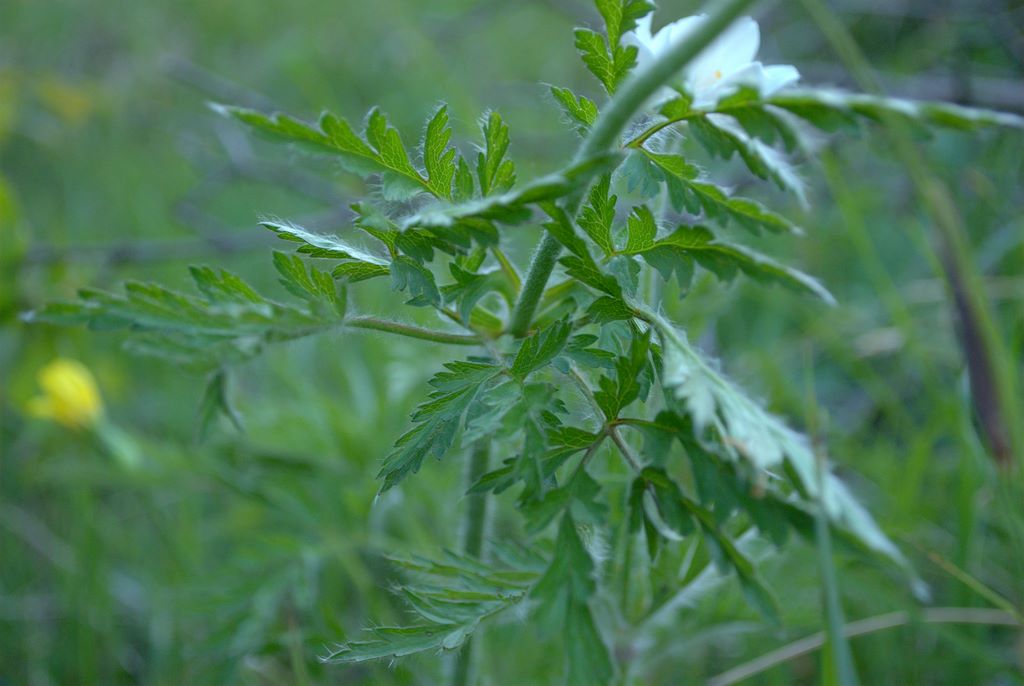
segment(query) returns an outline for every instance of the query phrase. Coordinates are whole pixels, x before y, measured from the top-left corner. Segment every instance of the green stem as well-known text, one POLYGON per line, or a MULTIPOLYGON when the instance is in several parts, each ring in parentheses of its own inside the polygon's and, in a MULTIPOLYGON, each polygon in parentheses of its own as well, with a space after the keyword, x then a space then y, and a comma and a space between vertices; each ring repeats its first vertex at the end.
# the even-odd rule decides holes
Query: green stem
POLYGON ((412 338, 456 345, 478 345, 482 343, 481 337, 473 335, 457 334, 450 333, 368 316, 357 316, 345 320, 344 325, 348 327, 387 332, 412 338))
MULTIPOLYGON (((487 525, 487 500, 484 494, 473 493, 465 496, 467 507, 463 520, 461 548, 465 554, 475 557, 480 557, 483 551, 483 543, 485 538, 487 525)), ((484 439, 476 444, 467 464, 464 477, 466 491, 489 470, 489 461, 490 445, 488 440, 484 439)))
MULTIPOLYGON (((620 135, 630 120, 655 92, 677 74, 747 9, 754 4, 755 0, 725 0, 716 3, 698 29, 659 57, 644 70, 638 73, 625 83, 603 110, 575 155, 574 162, 579 163, 618 147, 620 135)), ((509 333, 520 338, 528 334, 534 313, 558 257, 562 245, 549 233, 545 233, 533 256, 524 285, 510 322, 509 333)), ((584 189, 580 189, 565 199, 564 208, 569 215, 575 217, 582 200, 584 189)))
POLYGON ((528 273, 510 322, 509 331, 513 336, 520 337, 524 336, 528 333, 533 316, 558 257, 561 247, 560 242, 549 232, 545 231, 542 239, 532 257, 528 273))
POLYGON ((806 421, 816 463, 818 494, 815 512, 815 539, 821 584, 822 601, 826 622, 826 649, 822 654, 822 682, 828 686, 857 686, 859 682, 850 647, 843 630, 845 623, 840 596, 838 579, 833 558, 830 524, 825 502, 825 476, 828 471, 827 461, 818 441, 818 415, 813 372, 812 354, 809 346, 805 357, 806 403, 806 421))
MULTIPOLYGON (((486 494, 474 493, 465 496, 467 506, 463 515, 461 549, 464 554, 476 558, 482 556, 488 525, 488 511, 486 494)), ((464 477, 466 491, 488 471, 490 459, 490 441, 484 438, 476 444, 466 466, 464 477)), ((451 686, 468 686, 472 681, 474 643, 470 637, 454 658, 450 682, 451 686)))

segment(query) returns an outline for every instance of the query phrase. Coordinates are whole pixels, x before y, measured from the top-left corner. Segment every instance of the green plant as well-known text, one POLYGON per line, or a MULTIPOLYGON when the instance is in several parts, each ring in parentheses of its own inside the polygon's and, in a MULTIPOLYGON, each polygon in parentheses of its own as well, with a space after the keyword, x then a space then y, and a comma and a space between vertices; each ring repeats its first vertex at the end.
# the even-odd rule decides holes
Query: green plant
MULTIPOLYGON (((781 546, 792 532, 818 539, 827 572, 830 541, 888 559, 914 579, 902 556, 803 438, 728 380, 659 309, 663 281, 688 291, 697 267, 727 282, 739 274, 830 303, 831 295, 816 279, 723 238, 729 224, 754 233, 796 232, 795 223, 755 201, 732 195, 696 164, 679 133, 717 158, 738 158, 751 174, 801 198, 804 184, 788 157, 813 154, 807 128, 830 132, 868 120, 906 119, 906 124, 961 127, 1024 124, 1019 118, 956 107, 820 90, 768 89, 750 73, 718 91, 694 92, 697 82, 675 80, 752 2, 726 1, 682 39, 629 76, 640 55, 634 29, 652 8, 645 2, 598 1, 606 32, 577 31, 576 46, 611 98, 604 107, 561 87, 551 91, 582 140, 573 162, 555 173, 517 185, 508 129, 497 112, 482 118, 482 145, 474 161, 452 146, 446 106, 434 111, 425 128, 418 165, 381 112, 371 112, 361 133, 330 113, 315 123, 221 105, 215 109, 266 133, 339 158, 346 169, 379 182, 379 195, 354 205, 354 226, 369 239, 318 235, 288 222, 268 219, 263 225, 298 246, 297 254, 274 253, 274 266, 296 303, 270 301, 231 273, 202 267, 192 269, 199 298, 149 283, 129 283, 124 295, 85 290, 77 302, 52 305, 34 315, 39 320, 132 330, 130 346, 212 374, 205 410, 231 414, 223 384, 229 365, 256 355, 267 345, 325 332, 367 329, 473 349, 434 376, 430 394, 381 466, 381 491, 393 489, 422 468, 428 457, 466 455, 473 506, 462 551, 427 560, 395 556, 411 580, 398 589, 419 619, 408 626, 378 628, 332 653, 328 659, 343 663, 462 648, 484 621, 525 605, 541 631, 563 636, 567 680, 579 684, 607 683, 617 672, 629 675, 628 651, 649 617, 709 564, 733 573, 754 606, 771 619, 775 603, 744 546, 752 530, 781 546), (353 311, 347 296, 359 282, 388 278, 410 307, 432 311, 453 328, 426 327, 353 311), (486 540, 486 499, 515 489, 526 541, 486 540), (508 232, 544 216, 536 251, 524 277, 503 251, 508 232), (302 257, 333 266, 326 272, 302 257)), ((452 678, 465 684, 473 670, 465 648, 452 678)))

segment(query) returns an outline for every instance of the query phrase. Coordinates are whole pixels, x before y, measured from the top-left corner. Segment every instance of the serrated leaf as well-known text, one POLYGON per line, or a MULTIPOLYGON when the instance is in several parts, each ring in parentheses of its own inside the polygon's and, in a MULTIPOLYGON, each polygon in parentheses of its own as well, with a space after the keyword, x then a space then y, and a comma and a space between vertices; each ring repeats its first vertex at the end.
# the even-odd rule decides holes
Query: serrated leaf
POLYGON ((561 351, 568 339, 571 329, 570 323, 564 321, 560 321, 534 335, 524 339, 510 369, 510 373, 515 377, 521 380, 537 369, 549 363, 561 351))
POLYGON ((597 119, 599 112, 596 104, 585 96, 577 95, 567 88, 551 86, 549 90, 568 118, 576 123, 576 130, 583 137, 597 119))
POLYGON ((474 197, 475 187, 473 176, 469 166, 464 159, 460 156, 458 160, 455 178, 455 184, 454 193, 452 197, 453 201, 457 203, 465 203, 474 197))
POLYGON ((514 184, 516 179, 514 165, 511 160, 505 158, 509 145, 509 137, 508 128, 495 110, 486 115, 481 127, 484 138, 484 149, 478 154, 477 172, 482 196, 507 192, 514 184))
POLYGON ((612 227, 615 217, 615 209, 618 197, 610 194, 611 174, 605 174, 592 186, 589 192, 587 201, 580 213, 578 223, 583 230, 606 255, 614 253, 614 246, 612 238, 612 227))
POLYGON ((596 0, 597 9, 604 20, 609 43, 613 45, 619 45, 622 35, 635 29, 638 20, 642 18, 654 10, 654 4, 643 0, 596 0))
POLYGON ((725 115, 711 114, 689 119, 689 127, 695 138, 712 155, 727 159, 737 154, 751 172, 760 178, 773 181, 781 189, 793 193, 803 205, 807 205, 805 184, 788 160, 777 150, 748 135, 734 120, 725 115))
POLYGON ((985 126, 997 126, 1023 129, 1024 117, 1015 114, 962 106, 950 103, 920 101, 864 94, 851 93, 836 89, 787 89, 765 100, 765 104, 789 111, 824 131, 831 131, 852 121, 855 115, 882 122, 886 116, 897 116, 937 127, 970 130, 985 126))
POLYGON ((297 251, 312 257, 352 260, 385 267, 389 260, 352 245, 338 237, 314 233, 294 224, 266 219, 260 222, 261 225, 277 234, 282 239, 302 244, 297 251))
POLYGON ((344 317, 346 306, 346 297, 344 288, 340 284, 336 285, 332 275, 317 269, 310 264, 309 268, 299 256, 274 251, 273 256, 275 267, 280 275, 282 284, 289 292, 298 297, 315 303, 322 302, 330 305, 339 318, 344 317))
POLYGON ((377 154, 377 159, 385 169, 405 178, 409 179, 418 185, 426 185, 419 173, 412 165, 405 147, 397 130, 388 123, 384 114, 379 109, 375 108, 369 112, 366 128, 366 138, 377 154))
POLYGON ((587 309, 587 317, 595 323, 601 325, 616 321, 631 320, 634 315, 632 311, 622 299, 606 295, 595 299, 587 309))
POLYGON ((235 118, 261 131, 284 139, 315 146, 320 149, 339 154, 348 168, 355 173, 365 176, 374 173, 382 173, 385 184, 385 193, 397 197, 407 196, 410 192, 433 191, 431 186, 412 165, 398 132, 388 124, 384 115, 376 108, 369 113, 364 139, 355 132, 345 119, 325 111, 316 126, 283 114, 268 115, 251 109, 213 104, 215 111, 235 118))
POLYGON ((385 459, 377 477, 383 480, 381 492, 388 490, 419 470, 425 458, 431 456, 441 459, 449 449, 462 422, 463 415, 476 396, 482 385, 499 373, 501 369, 487 364, 463 363, 446 364, 446 371, 436 375, 430 382, 437 390, 430 395, 428 400, 418 406, 411 417, 417 425, 396 440, 395 448, 385 459))
POLYGON ((190 266, 189 270, 196 286, 209 302, 231 302, 257 304, 265 303, 265 299, 239 277, 223 269, 215 269, 204 266, 190 266))
POLYGON ((543 568, 535 553, 513 545, 495 543, 494 548, 498 563, 485 563, 467 556, 446 552, 440 561, 416 557, 410 558, 390 557, 391 562, 413 574, 415 582, 400 586, 397 590, 412 612, 426 622, 416 626, 366 629, 367 639, 349 642, 334 649, 323 659, 330 663, 350 664, 376 659, 397 659, 424 652, 453 651, 460 647, 476 629, 481 621, 518 604, 525 598, 526 590, 538 577, 543 568))
POLYGON ((831 474, 819 475, 818 461, 805 437, 790 428, 725 378, 690 346, 684 333, 659 316, 649 312, 645 317, 656 330, 662 343, 662 384, 675 399, 681 402, 699 432, 710 431, 716 435, 721 453, 733 461, 748 463, 756 472, 766 473, 786 462, 799 480, 801 490, 823 504, 831 520, 850 532, 867 547, 907 568, 907 564, 901 553, 881 531, 866 511, 855 501, 841 482, 831 474))
POLYGON ((562 518, 552 560, 544 574, 531 591, 530 598, 536 603, 535 614, 542 630, 548 635, 560 634, 566 637, 565 663, 568 683, 594 685, 608 683, 613 672, 608 649, 596 628, 588 599, 595 593, 594 564, 576 531, 576 523, 568 512, 562 518))
POLYGON ((627 354, 619 356, 616 361, 614 378, 607 376, 600 376, 598 382, 599 390, 594 392, 594 399, 608 420, 615 420, 622 410, 637 399, 645 399, 652 380, 648 357, 650 337, 649 333, 637 334, 631 339, 627 354))
POLYGON ((274 302, 262 297, 238 277, 226 271, 196 268, 191 272, 204 297, 200 298, 169 289, 157 284, 131 281, 124 284, 124 295, 83 288, 77 302, 53 304, 29 315, 26 319, 64 324, 87 324, 92 328, 102 330, 130 330, 133 335, 129 349, 140 354, 158 356, 190 368, 211 369, 251 357, 259 353, 266 344, 311 335, 338 325, 340 318, 336 312, 313 311, 274 302))
POLYGON ((627 222, 627 242, 623 251, 627 254, 639 254, 651 249, 655 246, 655 237, 657 233, 657 226, 652 213, 645 204, 634 208, 627 222))
POLYGON ((453 261, 448 267, 456 283, 443 286, 441 291, 446 303, 456 303, 460 318, 464 324, 470 324, 472 312, 481 299, 489 293, 501 291, 505 288, 505 281, 501 272, 496 270, 480 273, 474 273, 464 269, 453 261))
POLYGON ((455 149, 447 147, 452 136, 448 123, 449 119, 446 105, 442 105, 429 121, 423 139, 423 160, 427 175, 427 180, 432 192, 435 196, 447 199, 452 199, 452 184, 456 171, 455 159, 456 155, 455 149))
POLYGON ((560 172, 540 177, 521 187, 502 194, 479 199, 458 205, 438 204, 430 206, 403 220, 402 227, 406 230, 416 227, 428 229, 442 229, 476 221, 499 222, 510 224, 522 223, 532 216, 530 205, 548 202, 566 196, 615 164, 619 157, 617 153, 608 153, 569 166, 560 172))
POLYGON ((217 416, 223 416, 228 419, 239 433, 244 433, 244 427, 241 416, 230 401, 228 390, 228 372, 223 369, 217 369, 209 376, 198 411, 197 437, 201 441, 206 438, 217 416))
POLYGON ((784 266, 765 256, 743 247, 718 241, 709 229, 699 226, 680 226, 671 234, 655 241, 647 241, 653 220, 642 212, 631 217, 630 241, 622 252, 641 256, 667 279, 675 274, 683 288, 688 287, 692 274, 692 261, 724 280, 731 280, 738 270, 759 281, 778 284, 797 292, 813 294, 830 305, 835 304, 834 298, 817 280, 797 270, 784 266))
POLYGON ((390 275, 390 271, 389 267, 361 262, 343 262, 334 268, 332 272, 333 277, 351 283, 355 283, 373 278, 390 275))
POLYGON ((587 29, 579 29, 575 31, 576 47, 588 69, 597 77, 610 95, 615 91, 636 64, 638 49, 632 45, 621 45, 622 34, 635 28, 637 20, 647 14, 653 9, 653 5, 639 0, 597 0, 598 8, 605 22, 606 35, 602 36, 587 29))
POLYGON ((725 224, 731 221, 756 234, 762 229, 774 232, 801 233, 800 229, 784 217, 769 210, 754 200, 729 196, 725 191, 712 183, 699 180, 699 170, 679 156, 652 152, 644 148, 642 152, 664 175, 674 207, 678 211, 688 211, 694 214, 704 213, 707 217, 725 224))
POLYGON ((560 258, 559 262, 566 270, 567 274, 582 283, 615 297, 622 297, 621 287, 613 276, 601 270, 588 251, 585 243, 575 232, 572 221, 563 209, 553 204, 545 204, 544 209, 554 221, 546 223, 545 227, 571 254, 560 258))
POLYGON ((439 307, 442 303, 441 294, 436 284, 433 273, 426 267, 411 258, 404 256, 398 256, 392 262, 390 268, 393 289, 397 291, 408 291, 411 297, 407 304, 418 306, 430 306, 439 307))

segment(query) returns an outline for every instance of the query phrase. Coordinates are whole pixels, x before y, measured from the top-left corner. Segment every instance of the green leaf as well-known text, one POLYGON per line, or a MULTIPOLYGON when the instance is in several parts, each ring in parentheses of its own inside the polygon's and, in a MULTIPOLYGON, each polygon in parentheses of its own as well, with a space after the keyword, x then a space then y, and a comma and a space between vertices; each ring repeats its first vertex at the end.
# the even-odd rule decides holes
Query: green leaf
POLYGON ((729 196, 719 187, 711 183, 699 180, 699 170, 679 156, 652 152, 644 148, 642 152, 663 174, 674 208, 678 211, 688 211, 693 214, 703 213, 710 219, 716 220, 725 225, 729 220, 756 234, 762 229, 778 233, 784 232, 801 233, 800 229, 784 217, 769 210, 754 200, 729 196))
POLYGON ((637 21, 654 10, 654 4, 643 0, 596 0, 597 8, 605 23, 609 44, 616 45, 620 43, 622 35, 636 28, 637 21))
POLYGON ((793 193, 803 205, 807 204, 805 183, 782 153, 756 139, 752 138, 734 121, 720 115, 694 117, 689 120, 690 131, 698 142, 711 154, 727 160, 737 153, 750 171, 760 178, 774 181, 779 188, 793 193))
POLYGON ((80 291, 78 302, 55 303, 29 315, 26 319, 62 324, 87 324, 92 328, 102 330, 126 329, 134 334, 128 345, 133 352, 160 357, 189 368, 208 370, 249 358, 259 353, 266 344, 312 335, 338 325, 341 319, 337 313, 320 308, 306 309, 276 303, 261 296, 237 276, 225 271, 198 267, 191 270, 193 277, 202 294, 201 298, 171 290, 157 284, 131 281, 125 284, 123 295, 88 289, 80 291))
POLYGON ((441 459, 451 447, 466 410, 474 400, 482 385, 500 373, 501 369, 493 365, 469 362, 446 363, 446 371, 438 373, 429 382, 436 390, 429 395, 428 400, 418 406, 412 417, 417 426, 404 434, 396 441, 395 448, 385 459, 378 475, 383 481, 381 492, 388 490, 419 470, 425 458, 431 456, 441 459))
POLYGON ((390 270, 387 266, 383 266, 361 262, 344 262, 335 267, 332 273, 334 278, 346 281, 349 283, 355 283, 381 276, 386 276, 390 274, 390 270))
POLYGON ((586 29, 576 29, 575 34, 575 46, 588 70, 596 77, 609 93, 614 93, 616 80, 615 66, 608 52, 608 46, 605 37, 593 31, 586 29))
POLYGON ((208 435, 215 420, 219 415, 228 418, 239 433, 244 433, 244 427, 241 415, 230 401, 228 391, 228 372, 224 369, 217 369, 209 377, 199 408, 198 415, 197 436, 200 441, 204 440, 208 435))
POLYGON ((502 273, 496 270, 480 273, 474 273, 464 269, 453 261, 448 267, 456 283, 443 286, 441 290, 446 303, 456 303, 458 312, 463 323, 468 325, 471 321, 471 314, 479 301, 491 292, 500 292, 504 290, 506 283, 502 273))
POLYGON ((397 256, 391 264, 392 287, 397 291, 408 291, 411 297, 407 304, 418 306, 430 306, 439 307, 442 303, 441 294, 436 284, 433 273, 426 267, 411 258, 404 256, 397 256))
POLYGON ((313 257, 351 260, 384 267, 388 264, 388 260, 371 253, 348 243, 336 236, 328 236, 314 233, 294 224, 266 219, 261 221, 261 225, 277 234, 280 238, 301 244, 297 252, 313 257))
POLYGON ((608 420, 615 420, 622 410, 637 399, 645 399, 649 390, 652 378, 648 356, 650 337, 650 333, 636 334, 631 338, 628 353, 617 358, 615 368, 616 373, 614 379, 602 375, 598 381, 599 390, 595 391, 594 398, 608 420))
POLYGON ((587 313, 587 318, 597 324, 603 325, 614 321, 631 320, 634 316, 633 312, 622 299, 607 295, 595 299, 588 308, 587 313))
POLYGON ((510 369, 510 373, 515 377, 521 380, 525 379, 530 373, 550 363, 561 351, 565 345, 571 332, 571 325, 565 321, 560 321, 534 335, 524 339, 510 369))
POLYGON ((452 182, 456 172, 456 166, 455 162, 456 152, 454 148, 448 148, 451 135, 447 106, 441 106, 430 119, 425 132, 423 142, 423 157, 428 183, 432 192, 435 196, 451 200, 452 194, 452 182))
POLYGON ((553 559, 544 574, 530 592, 530 597, 536 604, 535 614, 539 625, 546 635, 563 635, 566 641, 565 660, 568 683, 591 686, 608 683, 613 675, 613 668, 607 646, 597 630, 589 604, 589 599, 596 591, 593 562, 576 531, 576 525, 571 515, 567 513, 561 519, 553 559))
POLYGON ((746 463, 757 472, 768 474, 786 462, 798 479, 800 490, 823 504, 831 520, 850 532, 868 548, 891 559, 906 568, 907 564, 902 555, 838 479, 831 474, 819 475, 818 462, 807 439, 790 428, 720 374, 711 363, 703 359, 689 344, 684 333, 659 316, 649 312, 645 317, 656 330, 662 343, 662 383, 667 392, 682 404, 698 432, 708 432, 717 437, 717 450, 731 461, 746 463))
POLYGON ((366 137, 371 146, 375 149, 379 163, 387 170, 421 185, 426 185, 419 173, 413 166, 398 131, 388 123, 386 117, 375 107, 368 115, 366 130, 366 137))
POLYGON ((760 578, 753 564, 718 525, 712 513, 684 495, 676 482, 661 468, 646 467, 641 474, 646 483, 646 497, 650 505, 645 511, 646 516, 651 517, 653 528, 664 538, 670 541, 680 540, 692 531, 695 524, 699 527, 717 565, 725 572, 734 571, 749 602, 761 612, 771 622, 778 623, 778 610, 777 603, 771 593, 760 578))
POLYGON ((567 88, 551 86, 550 91, 568 118, 576 124, 576 130, 583 137, 597 119, 599 111, 596 104, 586 97, 577 95, 567 88))
POLYGON ((615 217, 615 209, 618 197, 610 194, 611 174, 604 174, 589 190, 588 199, 579 216, 578 223, 583 230, 606 255, 614 253, 614 246, 612 238, 612 227, 615 217))
POLYGON ((404 231, 416 227, 434 230, 481 222, 495 221, 510 224, 522 223, 532 216, 530 205, 548 202, 565 196, 588 183, 593 177, 606 171, 616 163, 619 158, 617 152, 599 155, 571 166, 557 173, 540 177, 517 189, 456 205, 441 203, 434 204, 403 220, 402 224, 404 231))
POLYGON ((455 178, 455 190, 452 199, 457 203, 464 203, 470 200, 474 196, 475 186, 472 172, 464 159, 460 156, 458 160, 457 168, 455 178))
POLYGON ((997 126, 1024 129, 1024 117, 1014 114, 961 106, 949 103, 920 101, 845 92, 837 89, 787 89, 766 100, 765 104, 789 111, 824 131, 832 131, 853 121, 855 115, 882 122, 886 116, 897 116, 936 127, 971 130, 986 126, 997 126))
POLYGON ((345 119, 325 112, 316 126, 282 114, 267 115, 250 109, 213 104, 213 110, 224 115, 233 117, 260 131, 287 140, 298 142, 340 155, 350 170, 363 176, 375 173, 382 173, 386 194, 396 198, 406 197, 411 193, 425 190, 433 193, 433 187, 413 166, 397 131, 387 123, 386 118, 376 108, 369 113, 364 139, 355 132, 345 119))
POLYGON ((575 31, 576 47, 588 69, 597 77, 609 94, 613 94, 635 65, 638 52, 636 46, 621 46, 621 36, 636 27, 636 21, 653 10, 653 4, 640 0, 597 0, 597 6, 605 23, 606 35, 602 36, 588 29, 579 29, 575 31))
POLYGON ((623 252, 627 254, 639 254, 651 249, 655 246, 655 237, 657 233, 657 226, 652 213, 645 204, 634 208, 627 222, 627 241, 623 252))
POLYGON ((630 219, 630 236, 623 253, 640 255, 668 280, 674 272, 682 287, 687 288, 691 277, 693 261, 722 279, 729 282, 739 270, 751 278, 762 282, 779 284, 796 292, 813 294, 830 305, 835 304, 834 298, 817 280, 799 271, 780 264, 769 258, 744 247, 717 241, 711 231, 704 227, 680 225, 672 234, 657 240, 649 240, 653 218, 640 207, 630 219))
POLYGON ((192 278, 197 287, 208 302, 236 303, 245 304, 261 304, 266 300, 240 278, 224 269, 217 270, 206 266, 190 266, 189 270, 192 278))
POLYGON ((345 289, 336 286, 333 276, 312 266, 308 268, 300 257, 274 251, 273 256, 275 267, 281 277, 280 282, 289 292, 298 297, 315 303, 319 302, 328 303, 339 317, 344 317, 346 305, 345 289))
POLYGON ((447 551, 439 562, 419 557, 405 558, 391 557, 391 562, 412 574, 415 581, 397 587, 396 591, 423 623, 415 626, 366 629, 367 639, 349 642, 331 651, 325 660, 330 663, 349 664, 384 658, 400 658, 424 652, 452 651, 461 646, 484 619, 518 605, 525 597, 527 589, 538 577, 543 568, 536 554, 517 546, 496 543, 493 548, 498 561, 486 563, 447 551))
POLYGON ((484 138, 484 149, 478 154, 477 172, 482 196, 506 192, 514 185, 516 178, 514 165, 512 161, 505 158, 509 145, 508 128, 495 110, 486 114, 481 127, 484 138))
POLYGON ((572 221, 561 207, 546 203, 544 209, 554 221, 546 223, 544 227, 564 246, 569 250, 571 254, 560 258, 559 262, 566 270, 567 274, 582 283, 615 297, 622 297, 621 287, 613 276, 602 271, 591 256, 584 241, 575 232, 572 221))

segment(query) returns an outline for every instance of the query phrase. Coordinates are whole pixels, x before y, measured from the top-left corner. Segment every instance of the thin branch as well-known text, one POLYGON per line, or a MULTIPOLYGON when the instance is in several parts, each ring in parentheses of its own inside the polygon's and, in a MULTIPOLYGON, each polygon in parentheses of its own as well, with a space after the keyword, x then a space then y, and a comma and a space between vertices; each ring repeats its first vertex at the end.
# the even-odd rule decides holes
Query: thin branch
POLYGON ((412 338, 456 345, 480 345, 483 341, 480 336, 450 333, 378 318, 369 316, 356 316, 345 320, 344 327, 357 328, 387 332, 412 338))
MULTIPOLYGON (((1022 626, 1012 615, 1001 610, 982 608, 962 608, 950 607, 926 609, 919 618, 905 611, 888 613, 849 623, 844 627, 843 634, 848 638, 870 634, 879 631, 920 622, 924 624, 973 624, 1018 627, 1022 626)), ((818 632, 731 669, 710 679, 706 686, 729 686, 761 673, 777 665, 820 649, 825 643, 825 632, 818 632)))
POLYGON ((628 464, 639 474, 643 469, 642 465, 614 427, 608 428, 608 433, 628 464))

